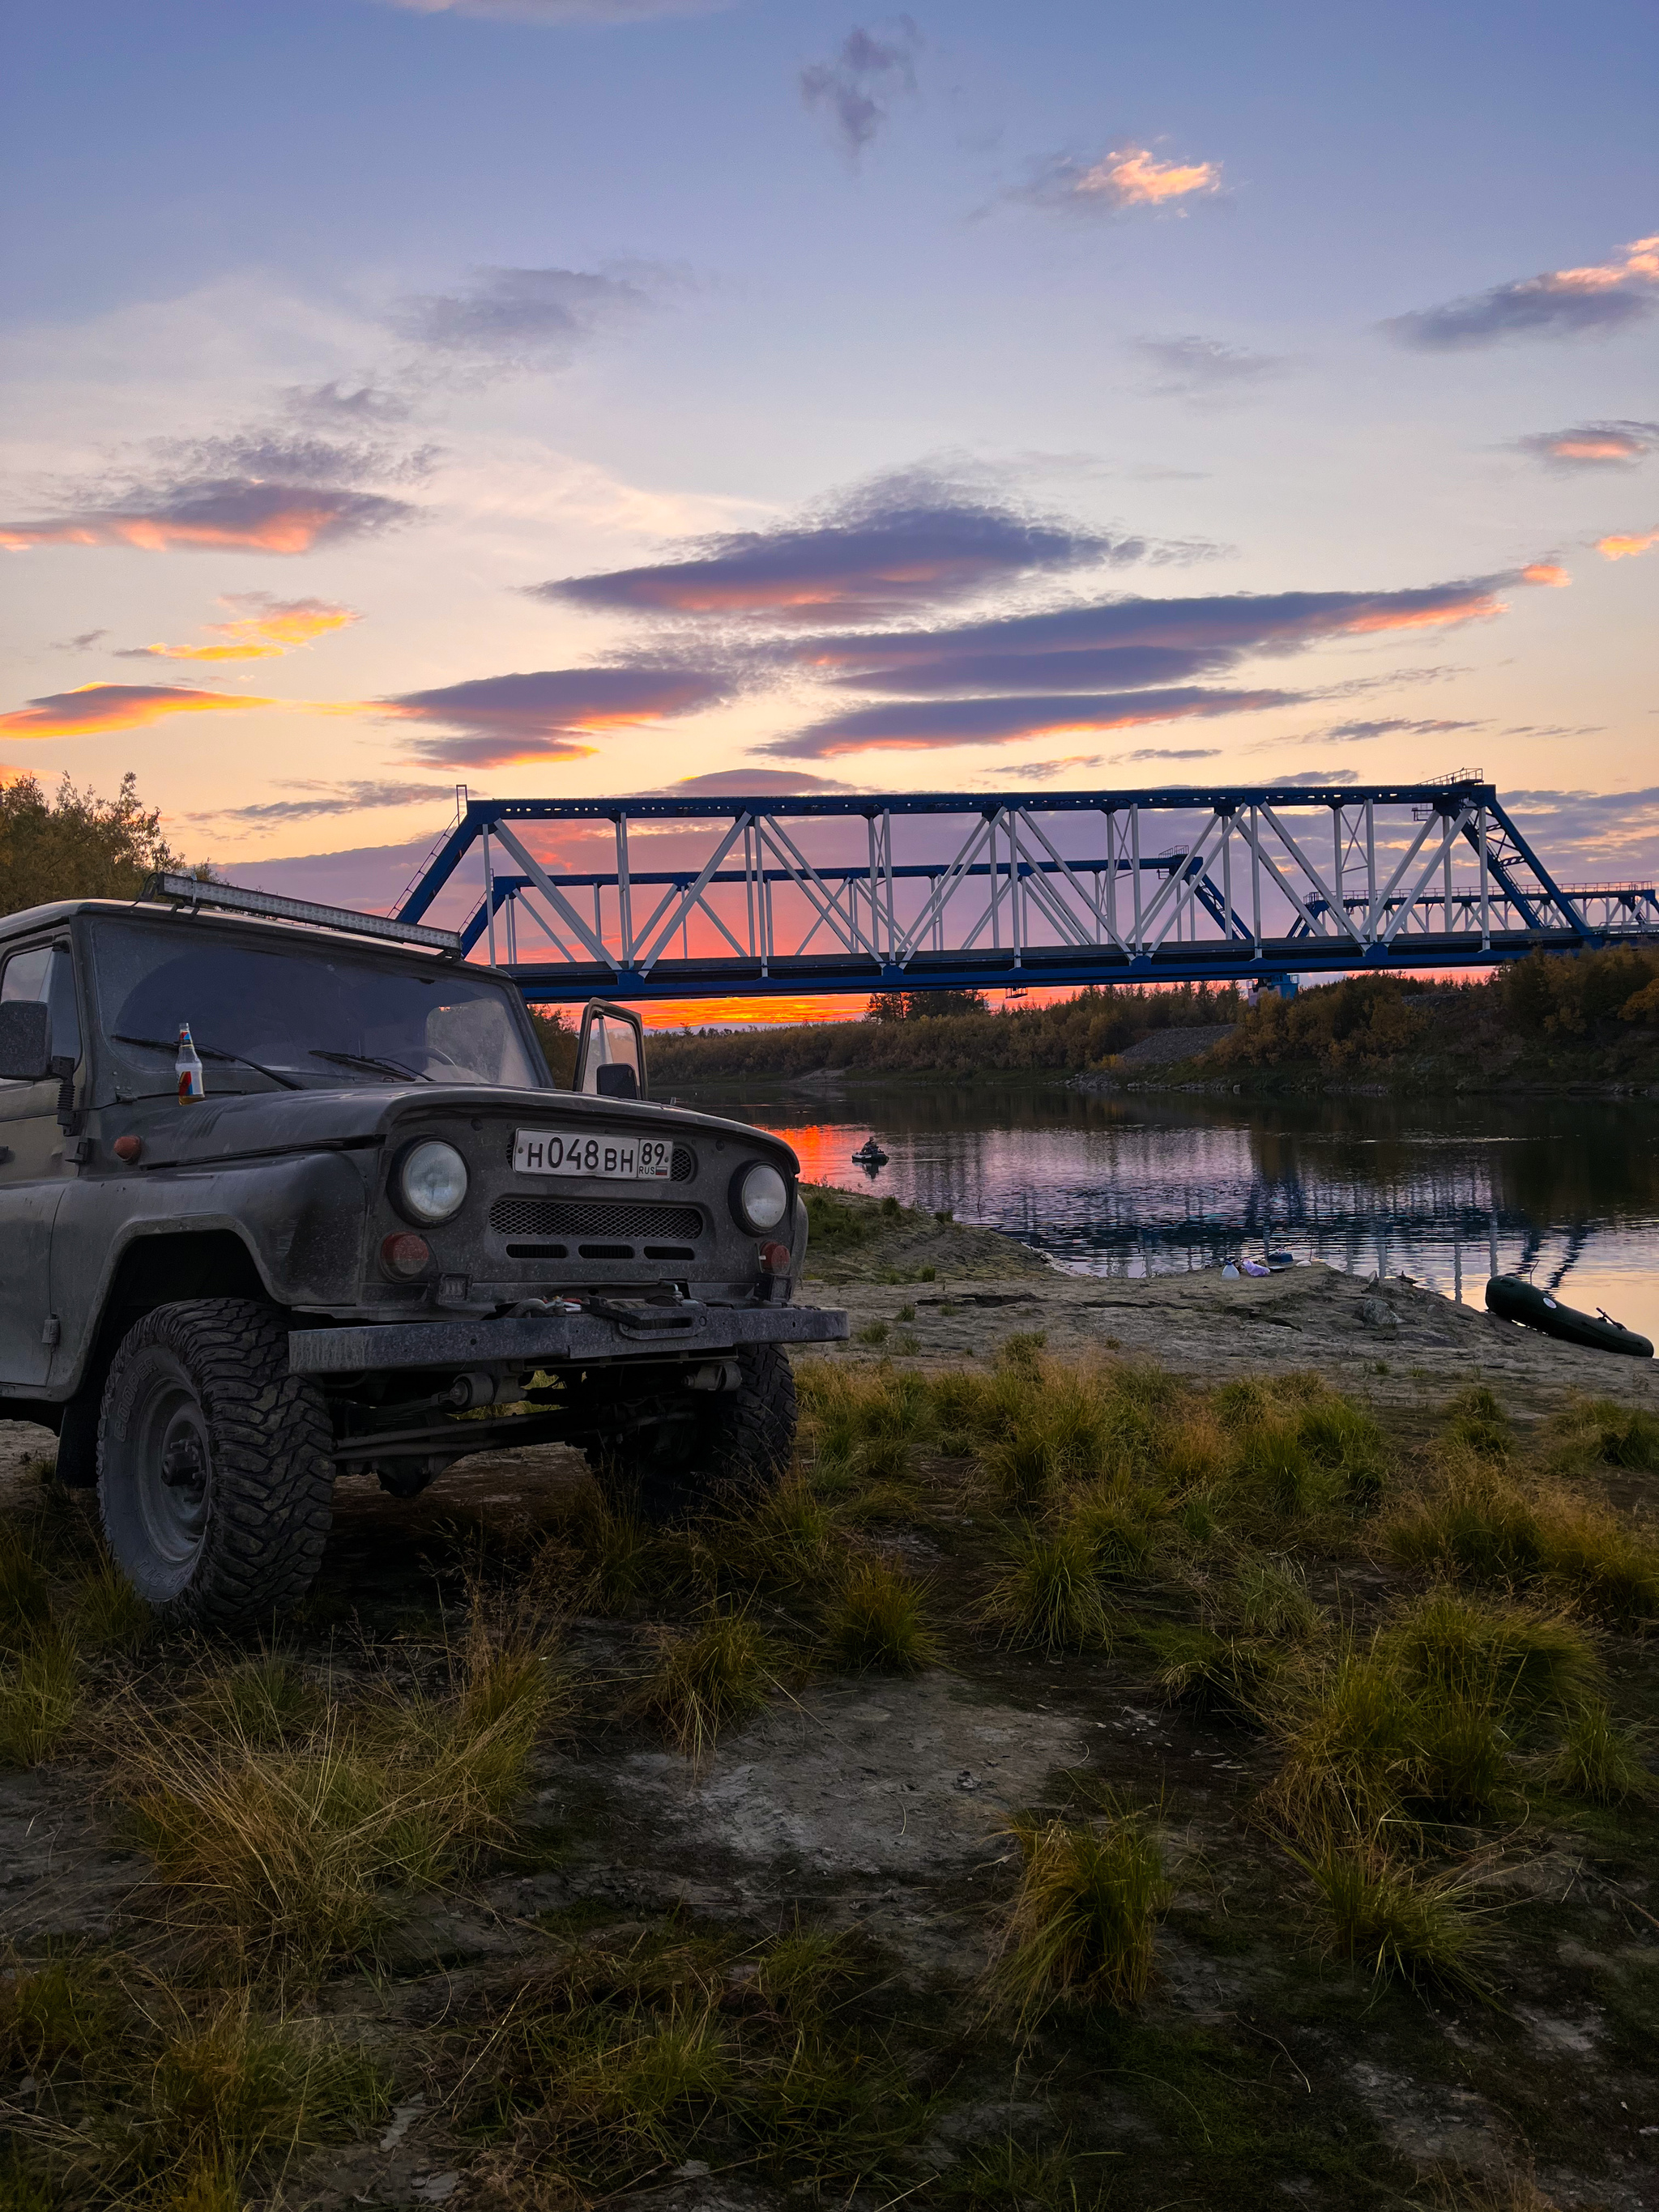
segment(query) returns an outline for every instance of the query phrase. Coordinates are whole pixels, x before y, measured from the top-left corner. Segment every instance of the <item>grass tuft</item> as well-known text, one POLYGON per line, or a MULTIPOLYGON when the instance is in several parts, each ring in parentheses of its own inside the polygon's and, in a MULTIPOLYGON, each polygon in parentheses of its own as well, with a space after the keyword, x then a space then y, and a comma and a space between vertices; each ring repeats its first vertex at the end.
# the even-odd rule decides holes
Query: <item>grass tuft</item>
POLYGON ((1147 1815, 1110 1805, 1100 1825, 1079 1825, 1059 1820, 1020 1821, 1012 1829, 1024 1860, 1019 1884, 990 1981, 994 1997, 1025 2027, 1056 2004, 1125 2009, 1144 2000, 1152 1979, 1156 1926, 1173 1897, 1158 1844, 1148 1831, 1147 1815))
POLYGON ((696 1762, 711 1753, 723 1728, 761 1711, 777 1683, 777 1660, 770 1642, 757 1621, 742 1613, 715 1609, 693 1632, 668 1639, 642 1692, 642 1706, 684 1755, 696 1762))
POLYGON ((1333 1954, 1364 1966, 1380 1981, 1401 1980, 1415 1988, 1424 1982, 1475 1991, 1484 1989, 1477 1966, 1487 1942, 1484 1920, 1470 1905, 1468 1877, 1457 1875, 1426 1876, 1387 1855, 1374 1841, 1353 1845, 1329 1841, 1315 1858, 1302 1862, 1316 1884, 1328 1918, 1328 1944, 1333 1954))
POLYGON ((1655 1778, 1643 1760, 1638 1742, 1614 1723, 1606 1703, 1589 1699, 1571 1716, 1555 1758, 1547 1771, 1547 1784, 1565 1796, 1609 1808, 1650 1800, 1655 1793, 1655 1778))
POLYGON ((32 1768, 48 1758, 70 1729, 79 1711, 82 1692, 79 1660, 73 1645, 58 1632, 48 1626, 8 1663, 0 1664, 0 1765, 32 1768))
POLYGON ((1001 1640, 1013 1646, 1040 1649, 1049 1653, 1109 1650, 1112 1641, 1111 1626, 1097 1583, 1092 1550, 1077 1528, 1065 1527, 1052 1532, 1025 1526, 1015 1531, 1009 1542, 1010 1567, 994 1586, 984 1607, 984 1618, 999 1631, 1001 1640))
POLYGON ((858 1671, 871 1669, 896 1674, 916 1674, 934 1664, 939 1656, 939 1641, 926 1620, 922 1591, 916 1583, 881 1559, 856 1561, 848 1572, 831 1606, 826 1626, 829 1648, 842 1666, 858 1671))

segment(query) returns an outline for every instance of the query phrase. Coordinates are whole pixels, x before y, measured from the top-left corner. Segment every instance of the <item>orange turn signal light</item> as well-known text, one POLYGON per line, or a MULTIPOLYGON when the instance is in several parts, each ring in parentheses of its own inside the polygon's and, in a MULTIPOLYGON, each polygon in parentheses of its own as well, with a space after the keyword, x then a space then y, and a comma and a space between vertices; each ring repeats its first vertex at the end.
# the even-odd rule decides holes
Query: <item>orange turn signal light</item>
POLYGON ((387 1274, 398 1279, 410 1279, 422 1274, 430 1263, 431 1251, 427 1241, 417 1234, 404 1231, 388 1235, 383 1241, 380 1249, 381 1265, 387 1274))
POLYGON ((142 1157, 143 1148, 142 1139, 135 1134, 126 1134, 116 1139, 111 1147, 114 1156, 125 1164, 135 1164, 142 1157))

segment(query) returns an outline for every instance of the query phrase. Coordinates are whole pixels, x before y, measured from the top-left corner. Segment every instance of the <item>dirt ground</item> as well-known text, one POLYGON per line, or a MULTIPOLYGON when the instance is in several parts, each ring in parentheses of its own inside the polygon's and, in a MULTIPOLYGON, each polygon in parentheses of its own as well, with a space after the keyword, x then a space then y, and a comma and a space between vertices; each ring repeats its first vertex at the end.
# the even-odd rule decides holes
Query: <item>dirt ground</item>
MULTIPOLYGON (((1319 1955, 1304 1882, 1248 1814, 1270 1764, 1260 1735, 1166 1702, 1145 1647, 1060 1660, 1003 1649, 973 1625, 994 1529, 961 1486, 941 1476, 915 1514, 883 1522, 873 1540, 927 1579, 942 1624, 945 1663, 908 1679, 815 1674, 793 1682, 699 1765, 687 1762, 611 1694, 646 1663, 650 1621, 580 1614, 565 1624, 565 1661, 580 1687, 574 1721, 540 1748, 516 1849, 461 1886, 412 1899, 377 1956, 325 1982, 317 2002, 396 2053, 396 2102, 367 2134, 298 2163, 264 2205, 574 2207, 578 2198, 485 2188, 479 2150, 444 2102, 442 2028, 475 1996, 551 1954, 575 1926, 682 1920, 758 1939, 801 1921, 850 1934, 882 1970, 871 2004, 944 2082, 916 2203, 1191 2207, 1459 2205, 1652 2212, 1659 2204, 1659 1865, 1652 1818, 1528 1830, 1488 1870, 1506 1942, 1489 2000, 1388 1988, 1319 1955), (1073 1801, 1082 1777, 1152 1805, 1176 1888, 1146 2006, 1108 2027, 1020 2051, 986 2027, 975 1996, 1011 1883, 1010 1816, 1073 1801), (963 2181, 984 2147, 1017 2137, 1087 2155, 1066 2189, 963 2181)), ((1455 1390, 1484 1379, 1522 1427, 1582 1392, 1659 1409, 1654 1364, 1563 1347, 1395 1279, 1377 1286, 1316 1266, 1231 1284, 1213 1272, 1132 1284, 1063 1277, 987 1232, 874 1214, 865 1241, 819 1255, 805 1296, 849 1306, 854 1334, 835 1361, 933 1370, 991 1361, 1011 1336, 1042 1333, 1048 1355, 1152 1359, 1194 1382, 1311 1369, 1376 1413, 1405 1450, 1425 1436, 1455 1390)), ((342 1482, 324 1577, 290 1644, 308 1663, 361 1670, 384 1652, 440 1638, 469 1558, 514 1559, 556 1522, 586 1477, 576 1455, 545 1446, 467 1460, 409 1504, 363 1481, 342 1482)), ((19 1960, 137 1943, 150 1869, 103 1796, 97 1758, 76 1750, 30 1771, 0 1771, 0 1936, 19 1960)), ((609 2202, 699 2212, 826 2201, 689 2160, 609 2202)), ((28 1510, 52 1446, 46 1431, 0 1424, 0 1514, 28 1510)), ((1375 1602, 1393 1571, 1359 1553, 1325 1576, 1319 1595, 1335 1607, 1375 1602)), ((1650 1647, 1627 1640, 1613 1662, 1632 1697, 1659 1709, 1650 1647)), ((856 2185, 841 2201, 872 2212, 900 2198, 856 2185)))

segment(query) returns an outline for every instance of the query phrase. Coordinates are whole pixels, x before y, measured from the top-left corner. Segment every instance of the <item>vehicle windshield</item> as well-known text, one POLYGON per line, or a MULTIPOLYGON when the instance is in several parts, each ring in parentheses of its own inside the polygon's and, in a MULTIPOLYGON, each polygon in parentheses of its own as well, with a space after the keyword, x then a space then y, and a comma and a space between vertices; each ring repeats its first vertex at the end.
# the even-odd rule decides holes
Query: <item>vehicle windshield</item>
POLYGON ((472 969, 436 962, 404 968, 363 957, 331 939, 285 938, 264 946, 208 933, 212 925, 152 925, 100 918, 92 927, 93 969, 102 1034, 123 1094, 148 1095, 171 1089, 173 1059, 180 1024, 187 1022, 205 1066, 207 1092, 264 1090, 270 1082, 307 1088, 410 1081, 543 1090, 550 1084, 506 988, 472 969))

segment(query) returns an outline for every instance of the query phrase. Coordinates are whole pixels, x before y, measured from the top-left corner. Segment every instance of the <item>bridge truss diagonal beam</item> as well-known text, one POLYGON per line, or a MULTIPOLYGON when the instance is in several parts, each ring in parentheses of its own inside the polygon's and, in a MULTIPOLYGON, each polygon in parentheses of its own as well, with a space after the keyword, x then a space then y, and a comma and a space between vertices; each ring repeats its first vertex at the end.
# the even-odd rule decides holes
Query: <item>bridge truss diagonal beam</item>
POLYGON ((1534 950, 1659 940, 1659 888, 1647 883, 1565 887, 1521 832, 1492 785, 1467 775, 1426 784, 787 796, 459 800, 457 817, 399 904, 398 919, 418 920, 439 907, 461 932, 465 951, 507 973, 532 1000, 696 998, 1197 981, 1491 964, 1534 950), (529 957, 520 924, 527 921, 546 952, 529 957))

